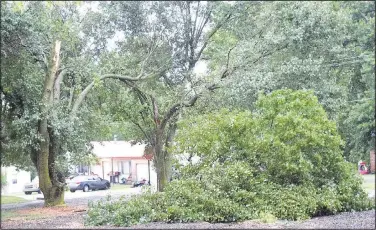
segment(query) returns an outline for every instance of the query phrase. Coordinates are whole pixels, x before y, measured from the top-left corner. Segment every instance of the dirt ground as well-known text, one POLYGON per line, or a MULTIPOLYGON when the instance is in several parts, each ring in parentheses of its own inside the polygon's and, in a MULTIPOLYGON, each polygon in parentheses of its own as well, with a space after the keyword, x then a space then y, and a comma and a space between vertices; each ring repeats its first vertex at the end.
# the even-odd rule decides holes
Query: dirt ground
MULTIPOLYGON (((175 223, 171 224, 163 223, 152 223, 133 226, 127 229, 262 229, 337 229, 375 229, 375 209, 370 211, 347 213, 343 213, 338 215, 314 218, 310 220, 300 222, 294 221, 278 221, 274 223, 268 224, 255 221, 247 221, 239 223, 225 223, 211 224, 206 222, 192 223, 175 223)), ((116 227, 106 226, 95 227, 89 226, 84 226, 84 218, 86 214, 87 206, 82 206, 68 207, 40 208, 36 208, 8 211, 2 211, 1 229, 51 229, 55 228, 74 229, 120 229, 116 227)))

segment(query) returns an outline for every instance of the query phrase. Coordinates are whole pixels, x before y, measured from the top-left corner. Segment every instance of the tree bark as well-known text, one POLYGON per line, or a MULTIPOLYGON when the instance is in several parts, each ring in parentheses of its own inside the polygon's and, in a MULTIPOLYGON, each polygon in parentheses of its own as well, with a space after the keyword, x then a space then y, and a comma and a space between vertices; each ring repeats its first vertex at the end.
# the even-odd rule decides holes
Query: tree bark
POLYGON ((37 161, 37 169, 39 177, 39 185, 42 192, 44 196, 44 206, 53 206, 60 205, 64 204, 64 186, 63 186, 52 179, 54 177, 53 172, 49 168, 54 162, 54 156, 51 156, 51 145, 53 148, 53 143, 51 143, 51 135, 50 130, 48 127, 48 116, 50 112, 54 97, 54 85, 57 71, 59 66, 60 50, 61 41, 56 41, 53 48, 52 53, 51 62, 50 60, 49 70, 45 78, 43 94, 41 101, 40 108, 41 117, 38 123, 38 133, 41 138, 39 144, 39 148, 36 159, 37 161))
POLYGON ((154 151, 155 155, 155 162, 157 174, 157 189, 159 192, 163 192, 166 185, 168 181, 167 164, 165 155, 163 151, 163 139, 162 141, 164 129, 163 130, 158 127, 156 130, 155 135, 154 151))

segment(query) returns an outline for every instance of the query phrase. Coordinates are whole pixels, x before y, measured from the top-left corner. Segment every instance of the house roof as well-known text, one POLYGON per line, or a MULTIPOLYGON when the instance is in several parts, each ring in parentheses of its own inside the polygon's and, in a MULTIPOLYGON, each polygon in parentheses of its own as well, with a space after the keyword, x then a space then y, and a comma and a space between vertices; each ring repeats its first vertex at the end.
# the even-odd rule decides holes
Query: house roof
POLYGON ((103 141, 99 142, 95 141, 91 141, 93 142, 90 142, 93 146, 92 152, 98 157, 101 158, 122 157, 136 157, 138 158, 143 156, 144 154, 145 144, 136 143, 135 145, 132 145, 130 141, 103 141))

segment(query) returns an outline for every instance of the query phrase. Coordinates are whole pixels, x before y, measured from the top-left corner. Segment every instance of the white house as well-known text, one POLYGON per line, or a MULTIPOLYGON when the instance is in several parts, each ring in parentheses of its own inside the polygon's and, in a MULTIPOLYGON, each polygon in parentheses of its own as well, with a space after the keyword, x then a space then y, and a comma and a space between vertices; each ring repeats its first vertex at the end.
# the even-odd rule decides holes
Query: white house
POLYGON ((129 182, 139 181, 144 179, 149 181, 149 165, 150 167, 150 183, 156 185, 157 181, 156 173, 153 167, 152 161, 148 162, 148 160, 143 157, 144 155, 145 145, 139 143, 132 145, 130 141, 106 141, 98 142, 94 141, 90 143, 93 145, 92 153, 97 156, 99 160, 96 165, 86 166, 81 166, 80 171, 89 174, 96 174, 101 177, 115 183, 121 183, 123 178, 129 182))
POLYGON ((31 181, 31 173, 26 171, 21 170, 17 171, 15 166, 12 166, 8 167, 1 167, 1 174, 5 176, 6 186, 2 187, 1 194, 9 194, 23 192, 24 186, 26 183, 30 183, 31 181))
MULTIPOLYGON (((122 183, 124 179, 129 183, 142 180, 149 180, 149 169, 150 171, 150 184, 157 186, 157 175, 153 166, 153 160, 149 161, 144 157, 145 145, 138 143, 134 144, 130 141, 114 141, 101 141, 103 142, 94 141, 90 142, 93 147, 92 152, 99 159, 96 165, 84 166, 86 165, 81 165, 77 168, 77 172, 87 174, 95 174, 114 183, 122 183)), ((189 155, 187 154, 175 155, 181 164, 185 165, 189 163, 189 155)), ((199 157, 195 156, 190 159, 193 164, 197 163, 200 159, 199 157)))

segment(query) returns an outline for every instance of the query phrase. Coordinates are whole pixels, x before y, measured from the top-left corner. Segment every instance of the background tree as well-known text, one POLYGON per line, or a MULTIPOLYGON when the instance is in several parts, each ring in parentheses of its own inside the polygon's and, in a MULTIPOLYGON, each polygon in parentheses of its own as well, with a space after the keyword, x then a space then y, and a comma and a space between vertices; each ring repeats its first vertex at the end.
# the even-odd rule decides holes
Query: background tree
POLYGON ((214 76, 219 75, 223 69, 228 69, 227 73, 230 77, 226 78, 218 92, 198 102, 194 115, 220 107, 235 108, 252 108, 259 91, 268 92, 281 88, 302 89, 313 89, 327 112, 330 118, 336 121, 340 134, 346 142, 344 148, 345 152, 344 156, 349 160, 356 162, 361 159, 368 159, 371 138, 370 131, 375 127, 371 125, 355 134, 359 137, 352 137, 354 128, 349 126, 358 118, 358 114, 363 113, 364 119, 368 120, 370 124, 374 123, 374 108, 370 107, 368 111, 359 112, 360 106, 356 106, 364 100, 375 105, 374 92, 375 77, 374 72, 374 7, 374 2, 363 2, 355 6, 351 3, 309 2, 301 3, 252 3, 248 15, 231 23, 231 27, 222 27, 214 37, 212 44, 204 54, 209 63, 209 73, 214 76), (228 61, 222 58, 231 48, 231 57, 228 61), (349 116, 354 116, 353 120, 345 122, 349 116), (354 146, 355 142, 359 143, 355 151, 354 146), (359 111, 350 115, 349 111, 359 111))

